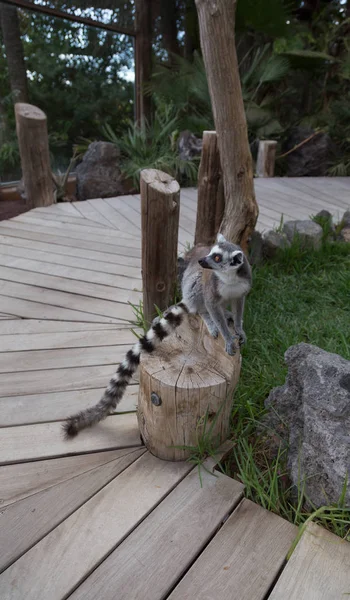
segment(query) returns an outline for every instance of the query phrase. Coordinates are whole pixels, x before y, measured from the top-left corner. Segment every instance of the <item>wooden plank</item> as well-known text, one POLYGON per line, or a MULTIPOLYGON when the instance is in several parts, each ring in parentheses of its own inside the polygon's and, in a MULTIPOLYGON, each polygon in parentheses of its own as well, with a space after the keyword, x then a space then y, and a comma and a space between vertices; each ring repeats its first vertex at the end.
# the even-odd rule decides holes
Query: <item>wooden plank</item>
MULTIPOLYGON (((144 449, 130 451, 124 449, 115 452, 112 460, 109 452, 105 463, 97 466, 91 466, 87 472, 80 474, 72 474, 65 480, 2 509, 2 517, 0 527, 0 537, 7 540, 6 546, 2 548, 0 559, 0 572, 4 570, 25 552, 80 507, 83 503, 87 501, 144 453, 144 449)), ((105 455, 107 453, 103 452, 99 454, 105 455)))
MULTIPOLYGON (((133 223, 138 230, 138 234, 139 236, 141 231, 140 204, 140 198, 137 199, 133 196, 118 196, 120 197, 106 199, 107 203, 114 208, 123 215, 128 221, 133 223), (127 201, 131 198, 131 202, 127 201)), ((136 231, 134 235, 137 235, 136 231)))
POLYGON ((310 523, 292 555, 271 594, 268 600, 333 600, 345 598, 350 592, 350 543, 343 540, 314 523, 310 523))
MULTIPOLYGON (((5 252, 1 251, 1 244, 0 246, 0 265, 4 267, 9 267, 15 270, 19 269, 33 273, 38 273, 41 275, 46 275, 94 284, 99 284, 111 287, 116 288, 115 293, 117 297, 119 293, 119 289, 129 290, 142 289, 142 284, 140 274, 137 279, 122 275, 114 275, 97 271, 79 268, 66 265, 54 264, 39 260, 22 257, 14 256, 5 249, 5 252)), ((36 277, 41 282, 42 278, 36 277)))
MULTIPOLYGON (((79 216, 79 214, 75 207, 75 203, 56 203, 50 207, 50 212, 57 214, 64 214, 70 216, 79 216)), ((46 213, 46 209, 39 209, 41 210, 45 210, 46 213)))
POLYGON ((117 216, 118 222, 118 229, 123 228, 127 231, 136 236, 139 237, 141 236, 141 221, 140 216, 136 222, 135 217, 135 211, 130 209, 117 198, 109 199, 107 198, 103 201, 106 203, 114 210, 117 216))
POLYGON ((101 224, 108 227, 112 227, 111 226, 110 222, 97 211, 89 202, 85 201, 75 202, 73 205, 76 210, 84 217, 101 225, 101 224))
POLYGON ((20 352, 36 350, 47 350, 67 348, 82 348, 104 346, 110 346, 130 344, 131 346, 136 340, 135 336, 129 329, 90 331, 84 330, 80 331, 74 331, 60 332, 20 334, 8 335, 0 339, 0 352, 20 352))
POLYGON ((21 249, 28 249, 35 253, 39 252, 47 257, 47 261, 50 262, 51 257, 56 257, 60 261, 67 261, 71 260, 70 264, 74 267, 74 259, 81 261, 77 266, 82 266, 89 264, 91 270, 100 270, 110 272, 107 270, 114 267, 113 273, 119 274, 123 274, 139 276, 141 269, 141 262, 140 258, 129 256, 124 256, 118 259, 115 254, 111 254, 100 251, 90 250, 83 248, 43 242, 38 239, 25 239, 21 237, 16 237, 4 235, 0 235, 0 244, 21 249))
POLYGON ((1 508, 11 505, 23 499, 31 496, 41 491, 48 489, 73 477, 87 472, 94 468, 109 462, 118 456, 126 455, 128 453, 138 452, 138 449, 130 449, 116 450, 71 456, 45 460, 5 465, 0 467, 1 508))
POLYGON ((132 447, 137 447, 141 445, 136 415, 132 413, 111 416, 91 429, 82 431, 75 439, 65 440, 62 433, 62 422, 44 423, 4 428, 0 428, 0 464, 8 464, 54 457, 71 455, 102 450, 132 447))
POLYGON ((110 365, 100 365, 96 366, 75 368, 34 371, 28 371, 25 375, 21 372, 0 374, 0 397, 7 397, 31 394, 40 394, 44 391, 47 393, 61 391, 80 390, 105 387, 114 371, 114 367, 110 365))
POLYGON ((24 378, 24 372, 38 370, 50 370, 101 365, 114 365, 123 360, 131 345, 119 345, 117 346, 105 346, 81 348, 73 348, 24 351, 25 352, 17 351, 15 355, 13 352, 4 352, 0 353, 0 373, 22 372, 24 378))
POLYGON ((124 471, 32 548, 0 576, 1 600, 14 600, 14 596, 28 600, 60 600, 65 597, 118 545, 181 480, 191 468, 187 463, 172 463, 158 460, 147 452, 124 471))
MULTIPOLYGON (((95 405, 102 396, 109 378, 106 378, 104 387, 93 389, 75 390, 59 392, 44 392, 36 394, 24 395, 0 398, 0 427, 5 427, 54 421, 60 421, 75 413, 95 405)), ((134 412, 137 408, 139 387, 136 383, 128 386, 121 402, 114 413, 134 412)))
POLYGON ((42 228, 25 225, 22 223, 15 223, 12 221, 2 221, 0 224, 0 234, 18 238, 29 239, 56 245, 57 244, 75 248, 79 248, 118 255, 124 256, 125 255, 133 257, 140 258, 141 254, 139 247, 126 247, 121 239, 119 243, 112 244, 106 243, 102 235, 99 242, 91 240, 85 239, 65 237, 61 235, 55 235, 42 228))
POLYGON ((53 320, 54 321, 46 320, 26 319, 20 320, 17 319, 10 323, 0 323, 0 336, 8 335, 23 334, 23 335, 52 333, 75 332, 106 331, 110 333, 114 332, 117 337, 119 329, 125 329, 125 324, 98 323, 65 321, 53 320))
MULTIPOLYGON (((281 178, 278 183, 283 186, 286 194, 294 194, 294 197, 298 198, 300 194, 306 194, 308 197, 307 203, 320 205, 333 206, 334 208, 345 209, 348 203, 340 197, 337 188, 328 189, 325 182, 320 182, 318 178, 310 178, 307 177, 303 178, 281 178), (296 189, 298 193, 294 193, 296 189)), ((270 185, 271 181, 266 183, 270 185)))
MULTIPOLYGON (((0 306, 1 310, 9 310, 16 311, 17 316, 22 319, 52 319, 58 322, 63 319, 72 322, 76 321, 81 322, 81 321, 92 322, 100 324, 106 324, 117 323, 125 325, 125 320, 121 320, 116 318, 88 313, 75 310, 68 309, 54 305, 43 304, 43 303, 26 299, 21 299, 11 296, 11 291, 8 296, 0 295, 0 306)), ((0 291, 3 286, 3 282, 0 282, 0 291)), ((32 289, 29 293, 35 295, 32 289)), ((56 302, 60 302, 59 298, 56 302)), ((20 292, 20 295, 25 295, 20 292)))
POLYGON ((284 563, 288 551, 297 533, 296 527, 274 514, 247 500, 243 500, 223 526, 169 597, 169 600, 191 600, 195 598, 211 598, 217 600, 252 600, 262 600, 267 597, 268 592, 284 563))
POLYGON ((38 218, 41 220, 54 222, 72 224, 89 227, 96 227, 100 229, 101 225, 84 217, 80 215, 74 216, 68 215, 61 213, 53 213, 48 210, 38 212, 37 209, 34 209, 29 212, 24 214, 29 218, 38 218))
MULTIPOLYGON (((7 241, 4 243, 0 243, 0 257, 11 256, 38 262, 40 264, 45 263, 57 265, 62 265, 66 267, 66 271, 70 271, 72 267, 76 267, 81 271, 76 278, 79 279, 81 275, 90 277, 89 282, 91 278, 90 273, 97 271, 103 278, 100 282, 109 284, 105 278, 104 274, 107 273, 114 275, 125 276, 122 278, 136 281, 141 279, 141 268, 130 266, 126 266, 122 264, 112 264, 107 262, 95 261, 83 258, 53 253, 49 251, 34 250, 30 248, 19 246, 15 246, 10 243, 12 238, 3 238, 7 241), (87 273, 83 273, 83 270, 87 270, 87 273)), ((96 278, 96 274, 94 272, 91 277, 96 278)), ((124 283, 120 277, 121 284, 124 283)))
MULTIPOLYGON (((51 275, 40 273, 40 275, 23 269, 0 266, 0 279, 9 282, 26 284, 29 286, 34 286, 40 288, 45 288, 51 291, 55 290, 68 293, 82 296, 86 296, 89 300, 98 299, 127 304, 130 302, 137 303, 141 297, 140 292, 135 290, 127 290, 95 283, 91 283, 70 279, 66 277, 51 275)), ((0 283, 0 289, 2 294, 7 294, 4 289, 7 289, 6 283, 0 283)), ((134 284, 139 286, 140 283, 138 279, 134 284)), ((101 303, 95 303, 97 307, 101 303)), ((21 259, 14 259, 15 262, 21 259)))
MULTIPOLYGON (((107 219, 112 226, 119 231, 121 225, 122 227, 124 223, 125 230, 128 231, 128 222, 125 223, 125 220, 121 219, 117 212, 109 204, 106 199, 100 199, 98 200, 88 200, 88 203, 94 208, 106 219, 107 219)), ((139 237, 139 231, 135 234, 139 237)))
MULTIPOLYGON (((82 315, 86 313, 128 320, 133 318, 131 306, 116 300, 121 296, 125 302, 134 300, 137 302, 140 295, 135 292, 129 292, 121 290, 116 293, 113 301, 112 288, 107 288, 107 295, 111 297, 111 300, 94 297, 93 293, 101 295, 101 286, 97 287, 91 284, 86 284, 49 276, 36 277, 33 273, 0 267, 0 289, 2 295, 34 301, 79 311, 78 320, 83 320, 82 315), (80 288, 86 295, 79 295, 80 288), (14 283, 20 279, 25 283, 14 283), (39 281, 43 283, 45 287, 39 286, 39 281), (6 277, 10 280, 5 281, 6 277), (30 281, 34 284, 29 285, 30 281)), ((0 310, 5 310, 0 299, 0 310)))
POLYGON ((262 188, 271 198, 271 203, 276 204, 276 203, 287 202, 295 210, 307 215, 306 218, 310 218, 310 215, 315 214, 323 209, 331 210, 332 208, 336 210, 337 206, 334 202, 334 197, 328 201, 325 201, 309 194, 306 187, 303 184, 303 190, 298 190, 295 194, 295 190, 285 183, 279 180, 269 179, 262 188))
MULTIPOLYGON (((130 586, 132 586, 132 600, 159 600, 165 598, 174 585, 200 552, 242 496, 243 486, 232 479, 220 473, 215 476, 202 469, 202 488, 197 469, 194 469, 162 503, 106 560, 72 595, 72 600, 91 600, 99 597, 105 600, 113 600, 116 596, 120 600, 130 600, 130 586)), ((201 597, 195 594, 192 598, 201 597)))
POLYGON ((72 238, 85 239, 90 239, 97 242, 103 239, 104 243, 113 243, 121 239, 122 243, 127 247, 140 247, 140 241, 138 237, 133 236, 126 231, 116 231, 111 228, 99 227, 95 226, 90 228, 84 225, 77 225, 55 221, 45 220, 31 215, 31 213, 24 213, 10 221, 6 221, 6 226, 17 226, 21 224, 26 228, 31 228, 35 232, 38 228, 47 230, 48 233, 52 232, 55 235, 72 238))

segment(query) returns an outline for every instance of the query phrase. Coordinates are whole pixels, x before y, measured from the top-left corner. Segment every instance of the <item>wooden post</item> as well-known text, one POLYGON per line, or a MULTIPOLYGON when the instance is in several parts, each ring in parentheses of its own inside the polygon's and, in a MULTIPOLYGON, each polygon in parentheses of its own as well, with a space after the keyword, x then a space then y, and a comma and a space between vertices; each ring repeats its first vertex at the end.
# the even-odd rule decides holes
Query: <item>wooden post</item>
POLYGON ((257 161, 256 168, 256 175, 259 177, 274 177, 275 160, 277 141, 270 140, 259 141, 257 161))
POLYGON ((211 99, 220 155, 225 191, 225 213, 220 230, 230 241, 240 244, 246 251, 249 238, 254 228, 258 214, 258 207, 255 199, 252 160, 248 140, 246 120, 241 88, 235 42, 235 18, 236 0, 196 0, 199 22, 202 51, 211 99))
POLYGON ((35 106, 24 103, 15 103, 16 127, 19 145, 26 200, 26 205, 30 208, 42 206, 48 206, 54 203, 53 184, 51 172, 47 126, 47 119, 45 113, 35 106))
POLYGON ((224 190, 217 139, 217 135, 215 131, 204 131, 201 159, 198 178, 198 199, 195 238, 195 244, 202 243, 208 245, 213 244, 224 214, 225 204, 224 190))
POLYGON ((150 452, 160 458, 168 460, 184 460, 190 456, 192 450, 183 446, 197 446, 200 436, 206 434, 209 438, 209 430, 215 420, 210 436, 210 441, 213 447, 218 446, 229 437, 233 392, 239 377, 241 361, 239 351, 232 357, 225 352, 223 338, 214 339, 210 336, 205 325, 200 317, 189 315, 175 333, 164 340, 153 355, 142 355, 140 369, 140 385, 138 407, 138 420, 142 439, 150 452), (206 413, 208 420, 205 428, 204 421, 206 413))
POLYGON ((141 172, 141 179, 140 183, 141 193, 142 252, 143 304, 143 310, 146 321, 151 322, 156 313, 155 305, 162 310, 174 303, 177 278, 177 256, 180 198, 180 186, 174 178, 164 172, 153 169, 146 169, 141 172))

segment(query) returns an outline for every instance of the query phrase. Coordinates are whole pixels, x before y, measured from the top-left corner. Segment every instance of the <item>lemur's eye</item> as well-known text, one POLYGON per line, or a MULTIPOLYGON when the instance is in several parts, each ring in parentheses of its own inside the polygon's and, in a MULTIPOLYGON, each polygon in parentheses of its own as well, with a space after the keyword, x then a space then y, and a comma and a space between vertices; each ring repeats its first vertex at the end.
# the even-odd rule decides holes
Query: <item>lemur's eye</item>
POLYGON ((213 258, 216 263, 218 263, 222 261, 222 256, 219 254, 215 254, 213 258))

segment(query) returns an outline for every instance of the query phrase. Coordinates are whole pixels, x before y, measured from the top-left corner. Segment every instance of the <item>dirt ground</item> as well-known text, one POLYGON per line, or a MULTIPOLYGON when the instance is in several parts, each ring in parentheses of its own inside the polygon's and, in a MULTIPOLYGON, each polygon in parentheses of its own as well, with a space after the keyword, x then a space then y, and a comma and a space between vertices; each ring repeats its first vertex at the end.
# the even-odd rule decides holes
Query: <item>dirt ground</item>
POLYGON ((0 221, 8 219, 19 215, 27 210, 24 200, 17 200, 13 201, 9 200, 10 201, 0 201, 0 221))

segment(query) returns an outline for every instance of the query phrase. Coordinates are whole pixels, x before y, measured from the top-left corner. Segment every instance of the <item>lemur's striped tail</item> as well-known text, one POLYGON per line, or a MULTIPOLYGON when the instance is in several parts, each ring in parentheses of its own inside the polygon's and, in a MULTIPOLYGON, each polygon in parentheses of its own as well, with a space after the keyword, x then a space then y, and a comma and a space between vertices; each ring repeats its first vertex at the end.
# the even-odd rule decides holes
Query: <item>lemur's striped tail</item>
POLYGON ((181 324, 184 314, 189 312, 184 302, 180 302, 166 311, 161 319, 157 320, 143 337, 128 351, 124 360, 119 366, 115 374, 110 381, 108 386, 105 391, 103 396, 97 405, 80 412, 68 418, 63 427, 66 438, 74 437, 80 430, 93 425, 104 419, 113 412, 123 397, 126 388, 139 365, 141 352, 151 353, 155 350, 159 343, 181 324))

